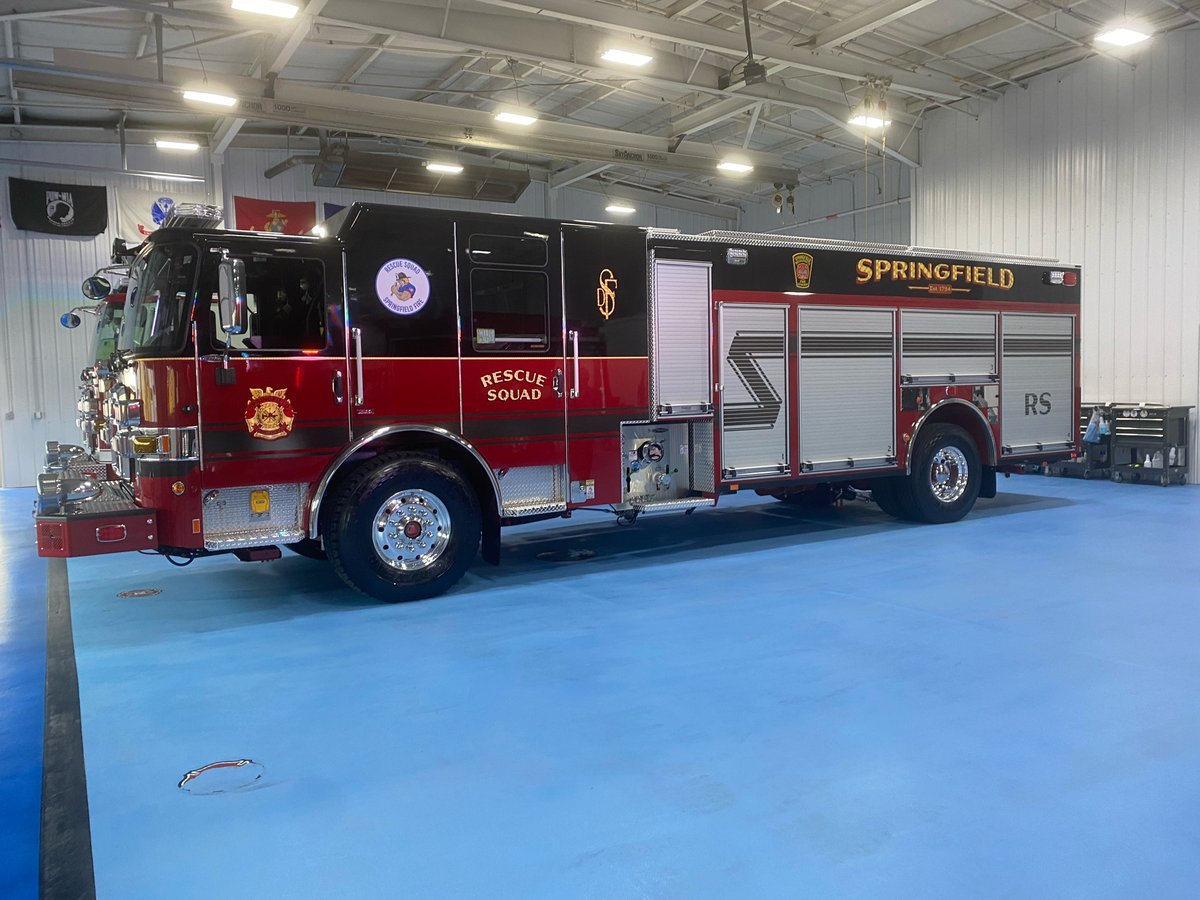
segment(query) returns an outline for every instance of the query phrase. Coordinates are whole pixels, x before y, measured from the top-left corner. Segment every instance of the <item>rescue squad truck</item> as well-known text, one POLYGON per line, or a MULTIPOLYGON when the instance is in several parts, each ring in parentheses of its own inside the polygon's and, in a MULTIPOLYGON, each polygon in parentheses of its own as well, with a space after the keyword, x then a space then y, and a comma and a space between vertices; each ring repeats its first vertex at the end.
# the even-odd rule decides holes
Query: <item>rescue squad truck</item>
POLYGON ((454 584, 478 555, 497 563, 501 528, 599 506, 629 520, 644 512, 715 506, 721 495, 748 489, 796 502, 830 502, 853 485, 895 516, 929 523, 955 522, 996 491, 996 472, 1072 455, 1077 443, 1080 270, 1039 259, 721 231, 690 235, 662 229, 355 204, 327 223, 328 237, 217 231, 199 221, 155 231, 133 263, 121 330, 104 401, 103 430, 115 453, 110 478, 96 477, 81 449, 50 446, 36 520, 39 554, 68 557, 138 549, 185 559, 230 551, 243 559, 275 559, 281 546, 329 561, 348 584, 383 601, 435 596, 454 584))

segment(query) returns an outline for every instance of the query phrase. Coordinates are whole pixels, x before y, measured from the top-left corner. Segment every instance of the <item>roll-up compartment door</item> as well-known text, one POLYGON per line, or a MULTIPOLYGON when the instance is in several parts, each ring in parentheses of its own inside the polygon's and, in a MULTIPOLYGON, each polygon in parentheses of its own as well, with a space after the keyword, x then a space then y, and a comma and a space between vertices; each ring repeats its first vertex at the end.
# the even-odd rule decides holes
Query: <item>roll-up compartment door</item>
POLYGON ((829 471, 889 465, 895 462, 895 414, 896 408, 894 314, 889 310, 800 308, 800 376, 799 419, 800 459, 806 471, 829 471))
POLYGON ((923 311, 904 311, 901 315, 901 378, 906 383, 929 383, 955 381, 968 383, 995 380, 997 375, 996 316, 990 313, 923 311))
POLYGON ((651 416, 655 418, 684 417, 710 413, 712 409, 711 338, 711 263, 703 262, 655 259, 653 266, 651 314, 652 318, 650 357, 651 379, 651 416))
POLYGON ((1071 315, 1005 314, 1002 319, 1003 361, 1001 393, 1001 418, 1003 451, 1007 456, 1072 446, 1075 439, 1074 386, 1074 320, 1071 315))
POLYGON ((719 306, 719 331, 721 371, 720 465, 724 477, 741 479, 777 475, 789 471, 787 347, 788 307, 724 303, 719 306))

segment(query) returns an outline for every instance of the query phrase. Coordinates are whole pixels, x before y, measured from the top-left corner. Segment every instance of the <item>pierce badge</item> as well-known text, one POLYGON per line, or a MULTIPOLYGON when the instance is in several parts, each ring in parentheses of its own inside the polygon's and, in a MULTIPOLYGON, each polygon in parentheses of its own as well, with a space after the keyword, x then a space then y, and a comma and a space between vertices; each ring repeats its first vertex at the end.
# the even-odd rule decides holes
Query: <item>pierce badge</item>
POLYGON ((810 253, 801 253, 793 254, 793 262, 795 281, 796 286, 798 290, 807 290, 810 288, 813 265, 813 257, 810 253))
POLYGON ((618 281, 611 269, 604 268, 599 275, 599 282, 596 293, 597 307, 606 320, 614 313, 616 302, 616 289, 618 285, 618 281))
POLYGON ((295 415, 291 402, 286 396, 287 388, 275 390, 269 387, 264 389, 250 388, 251 398, 247 404, 244 415, 245 423, 252 438, 271 441, 283 438, 291 433, 295 415))

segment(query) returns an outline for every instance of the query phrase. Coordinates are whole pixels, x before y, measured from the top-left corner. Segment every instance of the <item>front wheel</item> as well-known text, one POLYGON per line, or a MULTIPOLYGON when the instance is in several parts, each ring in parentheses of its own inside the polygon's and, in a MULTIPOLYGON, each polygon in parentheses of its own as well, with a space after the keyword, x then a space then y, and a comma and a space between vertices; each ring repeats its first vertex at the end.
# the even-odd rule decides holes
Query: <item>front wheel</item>
POLYGON ((960 520, 973 508, 981 486, 982 469, 975 444, 967 432, 958 426, 938 423, 928 426, 913 454, 910 476, 898 485, 897 493, 903 507, 918 521, 939 524, 960 520))
POLYGON ((357 590, 388 603, 425 599, 443 593, 460 579, 473 560, 480 544, 481 514, 477 498, 462 474, 453 466, 433 457, 403 453, 390 453, 364 464, 339 487, 321 527, 327 554, 339 576, 357 590))

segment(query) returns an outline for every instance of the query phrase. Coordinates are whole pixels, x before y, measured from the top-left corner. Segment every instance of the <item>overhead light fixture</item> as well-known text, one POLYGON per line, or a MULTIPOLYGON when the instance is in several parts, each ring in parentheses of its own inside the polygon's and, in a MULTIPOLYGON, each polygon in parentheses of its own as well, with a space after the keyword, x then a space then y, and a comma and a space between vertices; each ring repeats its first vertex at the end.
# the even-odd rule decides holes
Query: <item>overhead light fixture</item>
POLYGON ((426 162, 425 166, 428 171, 447 174, 461 174, 465 168, 461 165, 452 163, 426 162))
POLYGON ((321 238, 327 237, 327 230, 324 225, 315 225, 311 230, 311 234, 321 238))
POLYGON ((232 107, 236 105, 238 101, 235 97, 203 91, 185 90, 182 97, 186 100, 228 107, 232 107))
POLYGON ((275 0, 231 0, 231 8, 235 10, 290 19, 295 17, 299 11, 299 7, 294 4, 275 0))
POLYGON ((864 95, 857 105, 852 110, 847 122, 851 125, 872 130, 886 128, 891 122, 885 97, 886 91, 891 83, 890 79, 871 76, 863 83, 864 95))
POLYGON ((1109 44, 1118 47, 1127 47, 1141 42, 1152 36, 1139 25, 1128 21, 1123 21, 1110 26, 1096 36, 1095 41, 1109 44))
POLYGON ((537 116, 525 113, 503 111, 495 114, 495 120, 499 122, 524 126, 529 126, 537 121, 537 116))
POLYGON ((614 48, 610 48, 603 53, 600 58, 605 61, 638 67, 643 66, 652 61, 653 56, 623 50, 614 48))
POLYGON ((753 165, 728 159, 720 162, 717 167, 719 170, 735 174, 746 174, 754 169, 753 165))
POLYGON ((636 208, 619 202, 614 202, 606 205, 606 211, 612 213, 625 215, 626 214, 631 214, 636 212, 636 208))
POLYGON ((157 148, 161 150, 174 150, 179 151, 194 152, 199 149, 199 144, 194 141, 163 139, 156 139, 155 143, 157 148))

